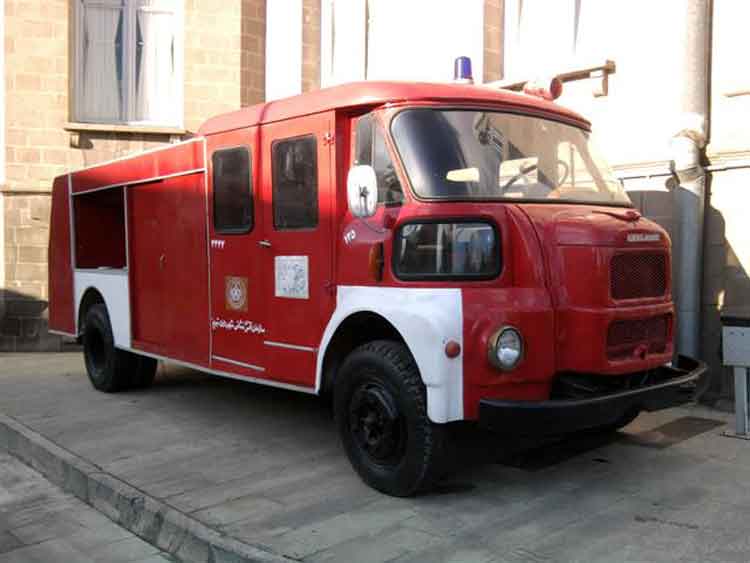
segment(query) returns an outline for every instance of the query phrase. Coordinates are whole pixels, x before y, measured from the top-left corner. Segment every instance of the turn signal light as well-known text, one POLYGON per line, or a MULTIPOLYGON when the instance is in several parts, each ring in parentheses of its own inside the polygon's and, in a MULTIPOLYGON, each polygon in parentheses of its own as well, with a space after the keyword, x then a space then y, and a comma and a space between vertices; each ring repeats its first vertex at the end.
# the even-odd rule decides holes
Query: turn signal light
POLYGON ((461 352, 461 347, 459 343, 455 341, 451 340, 445 345, 445 353, 448 358, 454 358, 458 356, 461 352))

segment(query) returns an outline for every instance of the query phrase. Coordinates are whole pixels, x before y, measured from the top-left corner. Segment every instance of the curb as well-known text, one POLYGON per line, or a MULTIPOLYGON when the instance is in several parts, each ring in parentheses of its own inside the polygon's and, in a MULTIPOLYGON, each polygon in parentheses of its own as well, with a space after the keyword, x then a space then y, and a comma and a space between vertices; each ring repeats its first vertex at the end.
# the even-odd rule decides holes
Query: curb
POLYGON ((192 563, 289 563, 293 560, 224 535, 193 518, 131 486, 88 461, 66 450, 7 415, 0 414, 0 447, 42 474, 51 482, 97 510, 122 527, 181 561, 192 563))

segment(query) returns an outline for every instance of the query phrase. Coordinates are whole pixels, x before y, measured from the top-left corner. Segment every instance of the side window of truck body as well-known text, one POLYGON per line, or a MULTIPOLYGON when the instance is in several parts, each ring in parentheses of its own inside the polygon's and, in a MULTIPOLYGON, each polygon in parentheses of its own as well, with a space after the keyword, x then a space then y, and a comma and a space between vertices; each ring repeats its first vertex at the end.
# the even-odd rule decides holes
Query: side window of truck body
POLYGON ((213 178, 214 228, 217 233, 228 234, 238 234, 247 233, 252 230, 254 221, 251 176, 251 160, 249 150, 243 146, 215 151, 212 156, 213 178))
POLYGON ((376 174, 378 189, 378 204, 400 204, 403 200, 403 191, 385 141, 384 133, 370 113, 359 118, 356 125, 356 133, 355 164, 372 166, 376 174))
POLYGON ((274 229, 281 230, 315 229, 318 224, 318 193, 317 144, 314 135, 277 141, 272 144, 273 190, 273 207, 274 229))

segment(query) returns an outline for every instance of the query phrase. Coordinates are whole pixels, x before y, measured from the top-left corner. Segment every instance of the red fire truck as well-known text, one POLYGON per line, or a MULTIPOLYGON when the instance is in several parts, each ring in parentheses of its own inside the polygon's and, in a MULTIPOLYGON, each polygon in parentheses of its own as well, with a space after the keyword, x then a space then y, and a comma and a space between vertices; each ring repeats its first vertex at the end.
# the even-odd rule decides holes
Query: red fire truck
POLYGON ((706 365, 685 357, 673 359, 674 308, 671 296, 670 240, 663 229, 640 215, 590 141, 590 123, 580 116, 540 97, 464 84, 367 82, 340 86, 248 108, 208 120, 191 140, 60 176, 54 180, 50 244, 50 329, 82 341, 87 371, 94 388, 108 392, 147 386, 154 378, 158 360, 167 360, 217 375, 316 394, 332 393, 337 428, 344 448, 356 471, 372 487, 392 495, 408 495, 429 486, 437 478, 445 425, 455 421, 476 421, 485 428, 505 433, 560 434, 595 427, 621 428, 643 410, 655 410, 686 401, 706 365))

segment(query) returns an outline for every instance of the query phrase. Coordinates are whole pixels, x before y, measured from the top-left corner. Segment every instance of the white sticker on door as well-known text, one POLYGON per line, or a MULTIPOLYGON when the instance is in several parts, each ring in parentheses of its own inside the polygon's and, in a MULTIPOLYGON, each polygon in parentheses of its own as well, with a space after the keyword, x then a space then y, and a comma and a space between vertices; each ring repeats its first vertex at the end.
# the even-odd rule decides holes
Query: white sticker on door
POLYGON ((309 299, 309 269, 308 256, 275 256, 275 297, 298 299, 309 299))

